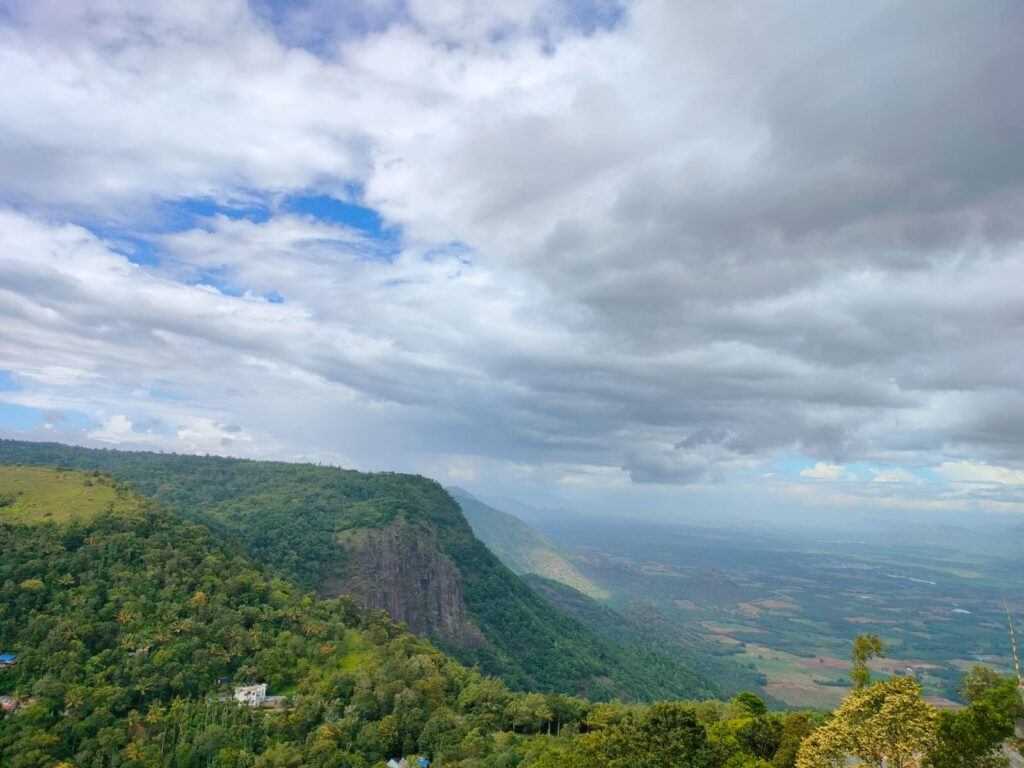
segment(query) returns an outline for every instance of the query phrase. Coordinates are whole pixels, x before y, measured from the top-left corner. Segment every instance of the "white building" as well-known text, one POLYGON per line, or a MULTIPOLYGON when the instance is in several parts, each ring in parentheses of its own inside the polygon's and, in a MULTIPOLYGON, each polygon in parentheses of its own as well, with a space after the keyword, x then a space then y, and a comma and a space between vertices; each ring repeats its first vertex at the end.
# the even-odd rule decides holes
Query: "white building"
POLYGON ((235 687, 233 693, 234 699, 239 702, 246 704, 250 707, 257 708, 262 707, 267 697, 266 694, 267 686, 266 682, 254 685, 235 687))

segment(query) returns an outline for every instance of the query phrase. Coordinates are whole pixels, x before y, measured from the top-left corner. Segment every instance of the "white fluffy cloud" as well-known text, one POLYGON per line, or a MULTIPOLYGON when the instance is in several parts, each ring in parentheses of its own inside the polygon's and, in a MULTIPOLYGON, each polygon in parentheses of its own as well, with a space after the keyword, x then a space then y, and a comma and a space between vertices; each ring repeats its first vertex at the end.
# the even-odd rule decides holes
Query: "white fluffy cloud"
POLYGON ((935 471, 947 480, 958 483, 976 483, 1000 486, 1024 486, 1024 470, 1010 468, 972 461, 961 461, 951 462, 947 461, 942 463, 935 471))
POLYGON ((898 468, 892 468, 890 469, 872 469, 869 471, 873 474, 872 482, 879 483, 920 484, 922 481, 918 476, 906 470, 898 468))
POLYGON ((799 474, 802 477, 818 480, 828 480, 832 481, 847 480, 851 480, 855 477, 846 470, 844 466, 836 464, 831 464, 819 462, 812 467, 801 470, 799 474))
POLYGON ((0 365, 25 384, 7 402, 84 412, 93 422, 80 438, 252 455, 320 458, 361 466, 480 475, 479 467, 554 483, 717 483, 797 455, 819 463, 799 474, 806 480, 854 480, 843 464, 877 465, 866 504, 882 493, 922 493, 912 468, 935 467, 943 483, 1016 486, 1024 430, 1019 286, 1024 283, 1024 163, 1018 150, 1024 105, 1009 97, 1024 56, 1013 33, 1022 11, 1011 2, 976 8, 792 3, 744 8, 673 2, 394 3, 192 2, 145 6, 114 0, 10 2, 0 27, 0 112, 0 365), (372 234, 287 208, 290 194, 321 193, 374 208, 395 234, 386 249, 372 234), (173 221, 183 198, 220 205, 205 217, 173 221), (137 265, 122 254, 142 241, 160 257, 137 265))

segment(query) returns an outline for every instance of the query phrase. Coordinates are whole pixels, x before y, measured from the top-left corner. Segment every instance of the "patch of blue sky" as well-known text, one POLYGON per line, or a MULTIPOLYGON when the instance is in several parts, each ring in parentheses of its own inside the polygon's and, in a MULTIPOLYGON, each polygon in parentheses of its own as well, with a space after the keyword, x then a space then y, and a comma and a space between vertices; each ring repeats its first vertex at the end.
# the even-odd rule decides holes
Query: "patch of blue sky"
POLYGON ((401 250, 402 231, 400 227, 387 224, 377 211, 353 201, 361 198, 362 190, 358 185, 351 184, 344 189, 347 200, 327 194, 307 192, 290 195, 281 200, 278 208, 280 212, 309 216, 317 221, 350 229, 362 236, 363 240, 353 248, 363 259, 390 262, 401 250))
POLYGON ((543 22, 537 23, 532 31, 534 35, 542 40, 544 53, 552 56, 557 49, 559 40, 564 36, 566 30, 588 37, 600 32, 610 32, 620 25, 627 13, 626 3, 613 0, 563 0, 558 6, 561 13, 557 18, 557 23, 553 25, 543 22))
POLYGON ((169 383, 160 383, 152 385, 148 392, 149 397, 158 400, 181 402, 188 401, 192 398, 174 389, 169 383))
POLYGON ((844 480, 872 481, 879 473, 894 471, 906 472, 918 479, 925 482, 940 481, 941 479, 936 473, 926 468, 908 467, 865 462, 836 462, 828 460, 813 459, 797 456, 793 456, 780 459, 773 462, 770 470, 780 475, 799 476, 802 471, 813 468, 818 464, 824 464, 828 465, 837 464, 841 465, 846 476, 844 480))
MULTIPOLYGON (((926 469, 867 462, 852 462, 844 465, 845 471, 853 475, 860 480, 872 481, 877 477, 886 473, 905 473, 917 480, 928 482, 941 479, 934 473, 926 469)), ((906 478, 906 482, 914 483, 910 478, 906 478)), ((889 475, 891 481, 893 476, 889 475)))
POLYGON ((773 470, 779 473, 798 475, 801 471, 813 467, 817 462, 803 457, 795 456, 778 459, 772 463, 773 470))
POLYGON ((22 388, 13 371, 7 370, 0 370, 0 392, 13 392, 20 391, 22 388))
POLYGON ((124 256, 132 263, 144 266, 156 266, 160 264, 161 258, 159 247, 151 240, 146 238, 145 234, 138 234, 126 231, 123 227, 107 223, 79 223, 105 242, 108 248, 124 256))
MULTIPOLYGON (((361 186, 355 183, 341 184, 338 197, 312 188, 276 198, 268 192, 244 189, 234 198, 225 202, 209 197, 193 197, 162 201, 155 206, 153 216, 130 224, 113 221, 83 221, 77 222, 103 240, 113 250, 123 255, 133 263, 146 266, 159 266, 164 256, 159 236, 201 228, 210 228, 210 218, 221 216, 234 220, 245 220, 260 224, 271 220, 275 215, 287 213, 308 216, 319 222, 345 227, 360 234, 364 241, 356 248, 365 259, 389 261, 400 251, 402 234, 401 227, 387 224, 377 211, 359 203, 363 193, 361 186)), ((191 280, 191 284, 209 284, 227 295, 240 296, 246 291, 233 283, 223 271, 209 270, 191 280)), ((281 303, 284 297, 272 290, 263 297, 272 303, 281 303)))
POLYGON ((103 240, 112 250, 123 255, 134 263, 146 266, 156 266, 160 264, 162 255, 158 235, 185 231, 199 227, 205 219, 218 215, 233 219, 245 219, 258 223, 268 221, 272 214, 268 195, 246 190, 236 200, 225 203, 218 202, 211 197, 199 197, 164 200, 154 207, 152 217, 133 220, 130 224, 116 221, 96 221, 86 220, 76 222, 103 240))
POLYGON ((359 38, 384 30, 397 21, 408 21, 404 1, 365 3, 324 3, 317 0, 250 0, 250 8, 270 26, 284 44, 303 48, 317 56, 328 57, 336 51, 337 43, 348 39, 359 38))
POLYGON ((55 429, 84 429, 91 425, 92 421, 86 414, 71 410, 48 409, 0 401, 0 428, 4 428, 16 430, 29 430, 49 423, 55 429))
POLYGON ((564 0, 567 19, 570 25, 588 35, 601 31, 610 31, 616 28, 623 20, 626 14, 626 3, 613 0, 564 0))
MULTIPOLYGON (((281 211, 312 216, 320 221, 341 225, 354 229, 375 240, 386 242, 396 242, 401 236, 400 228, 395 226, 386 226, 380 214, 372 208, 324 194, 295 194, 284 198, 280 205, 281 211)), ((359 194, 358 188, 350 188, 353 198, 359 194)))
POLYGON ((923 481, 928 482, 947 482, 947 480, 932 469, 927 467, 918 467, 912 469, 908 468, 907 470, 923 481))
POLYGON ((400 228, 386 225, 377 211, 358 203, 363 193, 362 187, 354 182, 340 185, 340 197, 315 189, 306 189, 285 195, 275 200, 270 194, 252 190, 244 191, 237 199, 226 204, 210 197, 188 198, 166 201, 157 206, 161 224, 150 231, 157 232, 169 232, 184 231, 199 226, 201 222, 214 216, 223 216, 230 219, 264 223, 279 213, 292 213, 310 216, 321 222, 340 225, 356 230, 373 239, 385 242, 396 242, 401 236, 400 228))
MULTIPOLYGON (((283 44, 302 48, 321 58, 334 58, 347 41, 379 33, 396 24, 417 26, 405 0, 395 0, 391 2, 327 4, 317 0, 250 0, 250 8, 272 29, 283 44)), ((553 13, 538 13, 531 28, 524 31, 544 41, 545 47, 553 50, 553 40, 560 36, 559 29, 567 29, 588 36, 601 31, 612 31, 621 24, 627 13, 629 0, 553 0, 553 13)), ((513 28, 497 27, 489 32, 490 41, 497 43, 520 31, 513 28)), ((456 41, 447 41, 449 47, 456 47, 456 41)))
POLYGON ((802 456, 790 456, 775 460, 772 464, 770 470, 778 475, 799 477, 803 471, 813 469, 817 464, 842 466, 842 476, 835 479, 843 481, 869 479, 871 476, 867 469, 867 465, 856 463, 847 464, 843 462, 820 458, 812 459, 802 456))
POLYGON ((72 410, 56 410, 50 409, 43 412, 44 420, 51 424, 58 429, 71 429, 80 430, 88 428, 95 424, 95 420, 84 413, 72 410))
POLYGON ((189 230, 198 226, 203 219, 220 216, 235 220, 247 220, 256 223, 264 223, 272 217, 272 209, 269 194, 254 191, 247 191, 227 203, 208 197, 199 197, 183 198, 163 201, 156 209, 161 219, 156 232, 173 232, 189 230))
POLYGON ((222 294, 238 298, 245 295, 246 289, 233 282, 225 269, 216 268, 200 270, 192 279, 186 280, 186 284, 196 286, 208 286, 214 288, 222 294))
POLYGON ((873 474, 872 469, 878 469, 877 465, 858 462, 852 462, 843 464, 844 471, 859 480, 869 480, 873 478, 873 474))
MULTIPOLYGON (((198 272, 198 274, 185 282, 185 284, 195 286, 210 286, 222 294, 236 298, 247 296, 254 298, 259 295, 231 280, 228 270, 222 269, 206 269, 198 272)), ((263 294, 261 298, 269 303, 278 304, 285 304, 285 297, 274 289, 263 294)))
POLYGON ((26 430, 44 424, 42 409, 34 408, 17 404, 0 401, 0 427, 19 430, 26 430))

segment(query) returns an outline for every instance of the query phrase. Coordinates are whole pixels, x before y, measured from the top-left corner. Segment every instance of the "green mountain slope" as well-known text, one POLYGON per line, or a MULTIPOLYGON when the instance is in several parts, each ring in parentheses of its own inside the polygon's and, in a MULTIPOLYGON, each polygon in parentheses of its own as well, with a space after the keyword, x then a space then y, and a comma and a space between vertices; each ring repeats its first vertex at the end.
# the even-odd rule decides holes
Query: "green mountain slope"
MULTIPOLYGON (((0 467, 0 497, 17 500, 0 508, 0 651, 17 659, 0 667, 0 764, 7 768, 373 768, 400 756, 452 768, 684 766, 707 768, 793 764, 798 742, 815 728, 815 717, 769 713, 759 698, 745 693, 729 703, 658 702, 650 706, 594 703, 558 694, 512 693, 499 681, 459 665, 379 612, 360 610, 350 598, 319 600, 276 578, 209 529, 162 509, 115 479, 92 472, 0 467), (269 687, 267 701, 235 701, 241 684, 269 687), (98 486, 112 492, 101 505, 79 503, 98 486)), ((977 668, 972 673, 981 704, 956 715, 942 713, 935 753, 950 765, 978 765, 1002 745, 1020 711, 1012 681, 977 668)), ((898 677, 877 686, 899 684, 900 703, 921 693, 916 681, 898 677)), ((886 689, 872 686, 866 693, 884 701, 886 689)), ((892 746, 901 748, 902 721, 892 746)))
POLYGON ((464 516, 472 528, 475 535, 506 565, 518 574, 534 574, 563 583, 595 599, 607 599, 609 593, 583 575, 563 556, 552 542, 515 516, 498 510, 486 504, 462 489, 448 488, 448 492, 459 504, 464 516))
POLYGON ((0 441, 0 463, 70 466, 103 470, 169 507, 237 542, 249 555, 281 576, 326 597, 350 593, 366 604, 382 608, 463 661, 502 678, 515 688, 580 693, 596 698, 642 699, 715 696, 718 687, 676 660, 650 651, 636 652, 597 634, 538 596, 476 539, 456 504, 438 484, 425 478, 394 474, 368 474, 326 467, 205 457, 83 449, 59 445, 0 441))
MULTIPOLYGON (((41 513, 29 517, 0 507, 0 650, 17 655, 17 664, 0 669, 0 693, 21 703, 19 711, 0 715, 0 764, 8 768, 48 768, 55 765, 184 768, 192 766, 370 766, 399 754, 422 753, 450 764, 480 752, 480 733, 510 727, 504 711, 516 712, 515 699, 500 683, 465 668, 377 613, 362 610, 349 598, 318 602, 287 582, 270 578, 259 565, 222 541, 206 527, 187 522, 108 477, 83 472, 0 467, 0 492, 41 513), (280 712, 252 710, 229 701, 233 685, 267 682, 270 694, 286 696, 280 712), (74 501, 98 486, 114 491, 101 510, 74 501)), ((563 702, 566 707, 584 712, 586 703, 563 702)))

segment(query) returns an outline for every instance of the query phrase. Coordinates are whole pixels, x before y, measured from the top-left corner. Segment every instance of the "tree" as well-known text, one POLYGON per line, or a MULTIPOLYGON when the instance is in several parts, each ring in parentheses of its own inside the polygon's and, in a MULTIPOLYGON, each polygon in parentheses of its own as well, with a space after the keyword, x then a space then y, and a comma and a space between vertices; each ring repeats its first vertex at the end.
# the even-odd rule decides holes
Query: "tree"
POLYGON ((289 743, 278 743, 271 746, 257 759, 255 764, 257 768, 298 768, 302 765, 303 757, 301 749, 298 745, 289 743))
POLYGON ((551 711, 556 735, 561 733, 561 729, 567 725, 578 725, 583 719, 586 713, 588 703, 578 698, 556 693, 546 695, 547 708, 551 711))
POLYGON ((869 633, 862 635, 856 635, 851 653, 853 663, 850 676, 856 690, 867 686, 871 680, 868 662, 871 658, 885 656, 888 650, 879 637, 873 633, 869 633))
POLYGON ((891 680, 856 689, 846 698, 830 722, 820 728, 804 741, 798 753, 796 768, 840 768, 850 755, 875 768, 907 768, 918 765, 920 756, 933 748, 936 742, 937 711, 921 698, 921 689, 917 681, 906 677, 896 677, 891 680))
POLYGON ((775 755, 781 743, 782 725, 776 717, 765 714, 760 716, 746 719, 740 723, 736 729, 736 738, 740 746, 746 751, 764 760, 769 760, 775 755))
POLYGON ((652 704, 641 724, 641 732, 644 736, 657 765, 695 765, 707 742, 707 731, 698 721, 693 706, 679 703, 657 702, 652 704))
POLYGON ((960 712, 940 712, 937 730, 937 742, 928 755, 926 765, 932 768, 1001 768, 1009 763, 1001 754, 1001 746, 1003 741, 1013 735, 1013 721, 1000 713, 989 704, 982 701, 973 704, 960 712))
POLYGON ((799 711, 788 716, 783 723, 779 746, 773 758, 773 768, 794 768, 801 743, 814 731, 815 727, 810 715, 799 711))
POLYGON ((965 673, 960 689, 961 694, 971 703, 985 702, 1010 720, 1024 718, 1024 709, 1014 679, 1002 676, 989 668, 976 664, 969 672, 965 673))
POLYGON ((768 710, 764 700, 749 691, 743 691, 734 698, 729 705, 735 716, 741 716, 758 717, 767 714, 768 710))

